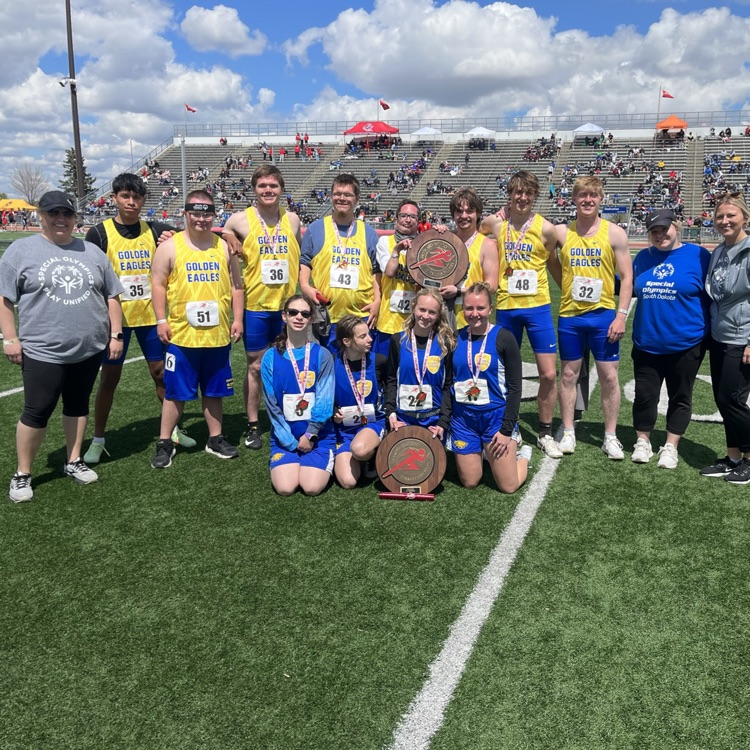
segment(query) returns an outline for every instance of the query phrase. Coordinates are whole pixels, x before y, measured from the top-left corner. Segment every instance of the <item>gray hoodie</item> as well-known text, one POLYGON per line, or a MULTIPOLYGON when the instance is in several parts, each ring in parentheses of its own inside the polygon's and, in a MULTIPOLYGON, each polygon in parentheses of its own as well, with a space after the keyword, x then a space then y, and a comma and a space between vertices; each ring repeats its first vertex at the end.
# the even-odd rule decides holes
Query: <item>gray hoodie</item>
POLYGON ((712 300, 710 311, 711 325, 711 336, 715 341, 726 344, 746 346, 750 346, 750 236, 727 248, 723 242, 713 251, 705 284, 706 291, 712 300))

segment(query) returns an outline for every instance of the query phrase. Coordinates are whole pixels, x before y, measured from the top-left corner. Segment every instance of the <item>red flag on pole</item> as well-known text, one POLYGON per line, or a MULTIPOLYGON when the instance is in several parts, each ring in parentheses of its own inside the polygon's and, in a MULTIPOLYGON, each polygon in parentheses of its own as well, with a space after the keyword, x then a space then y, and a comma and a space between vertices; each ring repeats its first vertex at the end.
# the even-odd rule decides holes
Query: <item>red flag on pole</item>
POLYGON ((667 90, 662 89, 662 98, 667 98, 672 99, 675 97, 666 91, 667 90))
POLYGON ((197 109, 193 107, 186 103, 185 106, 186 111, 193 113, 197 113, 197 109))
POLYGON ((390 105, 383 100, 384 99, 379 99, 379 103, 382 109, 386 110, 390 109, 390 105))

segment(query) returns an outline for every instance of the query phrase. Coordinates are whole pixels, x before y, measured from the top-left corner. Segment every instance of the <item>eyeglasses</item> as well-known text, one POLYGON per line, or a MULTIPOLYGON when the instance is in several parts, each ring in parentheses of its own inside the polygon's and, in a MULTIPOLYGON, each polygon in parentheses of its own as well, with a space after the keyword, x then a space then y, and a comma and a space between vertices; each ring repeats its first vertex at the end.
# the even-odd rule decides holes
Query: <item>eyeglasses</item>
POLYGON ((62 209, 57 208, 44 212, 48 214, 55 217, 61 215, 67 218, 73 218, 76 214, 72 211, 68 209, 62 209))
POLYGON ((349 199, 354 198, 357 196, 353 193, 349 192, 336 192, 332 193, 332 198, 344 198, 349 199))
POLYGON ((411 220, 418 221, 418 215, 411 213, 402 213, 397 213, 397 218, 401 220, 411 220))
POLYGON ((286 310, 287 317, 292 317, 301 316, 305 319, 311 318, 312 314, 310 311, 304 310, 300 310, 292 308, 286 310))

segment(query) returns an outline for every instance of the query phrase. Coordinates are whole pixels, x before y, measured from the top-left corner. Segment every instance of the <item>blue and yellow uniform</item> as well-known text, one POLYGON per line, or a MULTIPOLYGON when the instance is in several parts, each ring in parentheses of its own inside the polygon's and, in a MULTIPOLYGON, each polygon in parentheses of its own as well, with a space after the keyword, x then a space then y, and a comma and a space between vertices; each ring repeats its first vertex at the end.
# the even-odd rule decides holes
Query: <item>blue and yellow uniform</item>
MULTIPOLYGON (((333 358, 330 352, 316 343, 311 343, 309 363, 306 381, 302 390, 287 352, 282 353, 274 346, 264 354, 261 364, 261 376, 267 413, 271 422, 270 455, 270 469, 292 463, 332 472, 336 444, 332 421, 334 398, 334 371, 333 358), (298 441, 306 432, 318 437, 310 452, 302 453, 297 450, 298 441)), ((300 377, 304 370, 305 346, 292 350, 300 377)))
POLYGON ((229 361, 232 289, 228 259, 221 239, 216 235, 209 250, 197 250, 187 244, 184 231, 174 235, 175 258, 167 286, 168 322, 172 335, 165 359, 165 385, 168 399, 182 401, 196 398, 199 383, 204 396, 223 397, 233 395, 233 383, 229 361))
MULTIPOLYGON (((406 269, 406 251, 402 250, 399 254, 399 266, 395 276, 391 278, 383 275, 381 282, 382 293, 377 326, 377 331, 386 335, 390 338, 392 334, 402 332, 404 323, 411 312, 411 305, 417 290, 417 286, 406 269)), ((393 253, 397 242, 395 234, 385 238, 388 245, 389 255, 393 253)))
POLYGON ((248 233, 243 243, 242 257, 243 261, 243 279, 245 294, 244 338, 246 351, 262 351, 280 334, 283 324, 281 313, 285 300, 296 292, 299 274, 300 247, 292 228, 286 211, 281 207, 278 226, 266 226, 265 231, 256 209, 250 206, 245 212, 248 224, 248 233))
MULTIPOLYGON (((377 354, 371 351, 365 358, 365 372, 363 380, 361 369, 361 359, 349 363, 352 377, 359 393, 364 395, 364 415, 367 423, 362 424, 360 408, 354 395, 343 358, 345 354, 342 350, 336 354, 334 363, 335 385, 334 409, 340 411, 344 418, 344 422, 335 424, 337 453, 351 452, 351 441, 361 429, 371 429, 381 438, 385 432, 385 417, 378 379, 376 364, 377 354)), ((385 359, 381 357, 381 363, 385 359)))
POLYGON ((456 348, 453 353, 453 406, 451 418, 449 449, 458 454, 479 453, 497 432, 507 436, 514 436, 520 408, 522 375, 520 350, 512 334, 499 326, 491 326, 484 336, 470 336, 467 327, 458 332, 456 348), (478 369, 476 380, 469 368, 469 356, 474 370, 478 369), (482 342, 486 338, 483 352, 482 342))
MULTIPOLYGON (((481 264, 481 248, 483 243, 486 238, 483 234, 477 233, 473 240, 467 248, 469 259, 469 264, 466 277, 460 284, 463 288, 467 288, 476 283, 484 281, 483 270, 481 264)), ((467 322, 463 314, 463 295, 459 295, 456 299, 455 305, 456 325, 457 330, 466 326, 467 322)))
POLYGON ((588 344, 596 361, 615 361, 619 359, 619 342, 607 342, 607 332, 616 315, 615 283, 616 264, 614 251, 609 241, 609 222, 601 218, 596 232, 590 237, 579 236, 575 221, 568 228, 564 245, 558 253, 562 269, 562 284, 558 331, 561 360, 574 361, 581 358, 588 344))

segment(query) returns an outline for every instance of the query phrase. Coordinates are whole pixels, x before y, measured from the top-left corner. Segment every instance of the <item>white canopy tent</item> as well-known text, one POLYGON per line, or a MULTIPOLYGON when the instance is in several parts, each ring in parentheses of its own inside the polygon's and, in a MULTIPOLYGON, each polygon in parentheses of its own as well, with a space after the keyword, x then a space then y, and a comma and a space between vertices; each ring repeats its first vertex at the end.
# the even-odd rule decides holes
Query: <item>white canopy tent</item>
POLYGON ((496 136, 496 131, 488 129, 482 126, 478 126, 466 132, 465 135, 470 138, 490 138, 496 136))
POLYGON ((593 123, 586 123, 573 131, 574 133, 574 138, 583 138, 601 135, 604 131, 602 127, 593 123))

